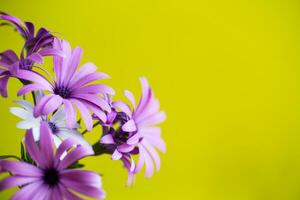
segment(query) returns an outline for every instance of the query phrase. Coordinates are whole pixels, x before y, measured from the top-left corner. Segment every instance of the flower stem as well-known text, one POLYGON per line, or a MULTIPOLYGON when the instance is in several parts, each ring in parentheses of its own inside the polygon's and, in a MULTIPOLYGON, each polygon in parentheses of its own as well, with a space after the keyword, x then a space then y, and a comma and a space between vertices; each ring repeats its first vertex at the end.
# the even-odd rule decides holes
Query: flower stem
POLYGON ((20 161, 22 161, 22 159, 16 156, 12 155, 2 155, 1 157, 0 155, 0 160, 9 159, 7 158, 12 158, 16 159, 20 161))
MULTIPOLYGON (((100 121, 96 122, 93 126, 93 128, 94 128, 99 125, 100 125, 100 121)), ((84 130, 81 134, 83 135, 88 132, 87 128, 86 130, 84 130)))

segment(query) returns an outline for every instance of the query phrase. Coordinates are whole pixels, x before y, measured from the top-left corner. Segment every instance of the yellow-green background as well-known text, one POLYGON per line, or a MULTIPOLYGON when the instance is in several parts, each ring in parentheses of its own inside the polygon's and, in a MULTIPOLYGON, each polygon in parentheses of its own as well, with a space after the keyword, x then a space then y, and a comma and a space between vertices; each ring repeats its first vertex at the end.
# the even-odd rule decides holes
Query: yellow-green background
MULTIPOLYGON (((108 156, 84 160, 88 168, 103 173, 104 187, 108 195, 107 199, 152 199, 253 200, 300 200, 300 58, 300 2, 296 0, 217 0, 213 1, 193 0, 104 0, 66 1, 56 0, 32 1, 0 0, 0 9, 17 16, 24 20, 30 20, 38 26, 45 26, 70 41, 73 46, 78 45, 84 49, 84 61, 92 61, 111 76, 113 80, 105 81, 114 87, 120 95, 122 89, 131 89, 136 94, 140 94, 139 76, 146 75, 160 100, 162 108, 166 111, 168 118, 163 125, 163 135, 168 147, 167 154, 162 156, 162 170, 151 179, 144 179, 142 175, 138 176, 136 185, 131 188, 125 188, 126 174, 119 162, 110 161, 108 156)), ((0 123, 1 131, 0 154, 11 154, 19 152, 19 144, 24 132, 16 129, 15 124, 19 120, 8 112, 19 86, 18 81, 11 81, 9 87, 9 98, 0 100, 1 118, 0 123)), ((0 51, 11 48, 20 50, 22 40, 10 28, 4 27, 0 29, 0 51)), ((7 199, 14 190, 0 193, 1 199, 7 199)), ((99 134, 95 131, 89 134, 90 141, 95 140, 99 134)))

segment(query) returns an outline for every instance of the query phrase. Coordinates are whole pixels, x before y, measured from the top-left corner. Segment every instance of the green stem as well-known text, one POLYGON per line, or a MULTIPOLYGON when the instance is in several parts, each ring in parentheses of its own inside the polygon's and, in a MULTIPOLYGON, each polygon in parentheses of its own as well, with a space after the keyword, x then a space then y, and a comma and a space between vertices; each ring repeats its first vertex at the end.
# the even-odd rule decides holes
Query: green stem
MULTIPOLYGON (((93 126, 94 129, 97 125, 100 125, 100 121, 96 122, 93 126)), ((86 130, 84 130, 81 134, 83 135, 88 132, 87 128, 86 130)))
POLYGON ((12 155, 2 155, 1 157, 0 155, 0 160, 9 159, 7 158, 12 158, 16 159, 20 161, 22 161, 22 159, 16 156, 12 155))
POLYGON ((92 145, 92 147, 94 151, 94 156, 98 156, 104 154, 109 153, 109 152, 105 147, 104 145, 98 142, 96 142, 96 143, 92 145))

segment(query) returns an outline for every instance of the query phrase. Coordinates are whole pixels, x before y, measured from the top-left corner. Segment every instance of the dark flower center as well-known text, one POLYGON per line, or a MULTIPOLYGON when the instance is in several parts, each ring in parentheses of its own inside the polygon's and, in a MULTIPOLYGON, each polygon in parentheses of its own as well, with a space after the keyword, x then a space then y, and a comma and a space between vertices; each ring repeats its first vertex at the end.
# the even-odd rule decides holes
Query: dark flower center
POLYGON ((52 122, 48 122, 49 127, 51 130, 53 134, 55 134, 59 132, 59 128, 56 126, 57 125, 52 122))
POLYGON ((31 70, 34 64, 34 62, 28 59, 21 59, 19 63, 19 67, 22 69, 29 70, 31 70))
POLYGON ((64 86, 56 86, 54 89, 54 94, 61 96, 63 98, 69 98, 71 94, 71 92, 69 88, 64 86))
POLYGON ((54 186, 58 184, 60 179, 59 173, 56 169, 52 168, 44 170, 44 174, 43 179, 46 184, 53 187, 54 186))

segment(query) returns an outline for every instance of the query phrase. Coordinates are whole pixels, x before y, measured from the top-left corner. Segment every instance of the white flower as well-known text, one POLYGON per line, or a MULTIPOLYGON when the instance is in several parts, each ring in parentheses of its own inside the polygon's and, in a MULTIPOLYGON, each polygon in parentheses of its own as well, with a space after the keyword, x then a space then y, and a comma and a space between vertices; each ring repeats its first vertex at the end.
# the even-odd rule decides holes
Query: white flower
POLYGON ((11 113, 19 117, 24 120, 15 125, 20 129, 32 129, 35 141, 39 141, 40 137, 40 125, 42 121, 47 121, 49 126, 52 131, 52 135, 54 140, 55 145, 58 147, 62 141, 70 137, 74 139, 79 143, 83 145, 90 145, 76 129, 79 128, 79 125, 73 129, 68 129, 66 123, 64 109, 58 109, 55 113, 49 120, 47 116, 42 116, 35 118, 33 112, 34 107, 30 102, 23 100, 18 101, 14 101, 18 104, 23 107, 11 107, 10 110, 11 113))

